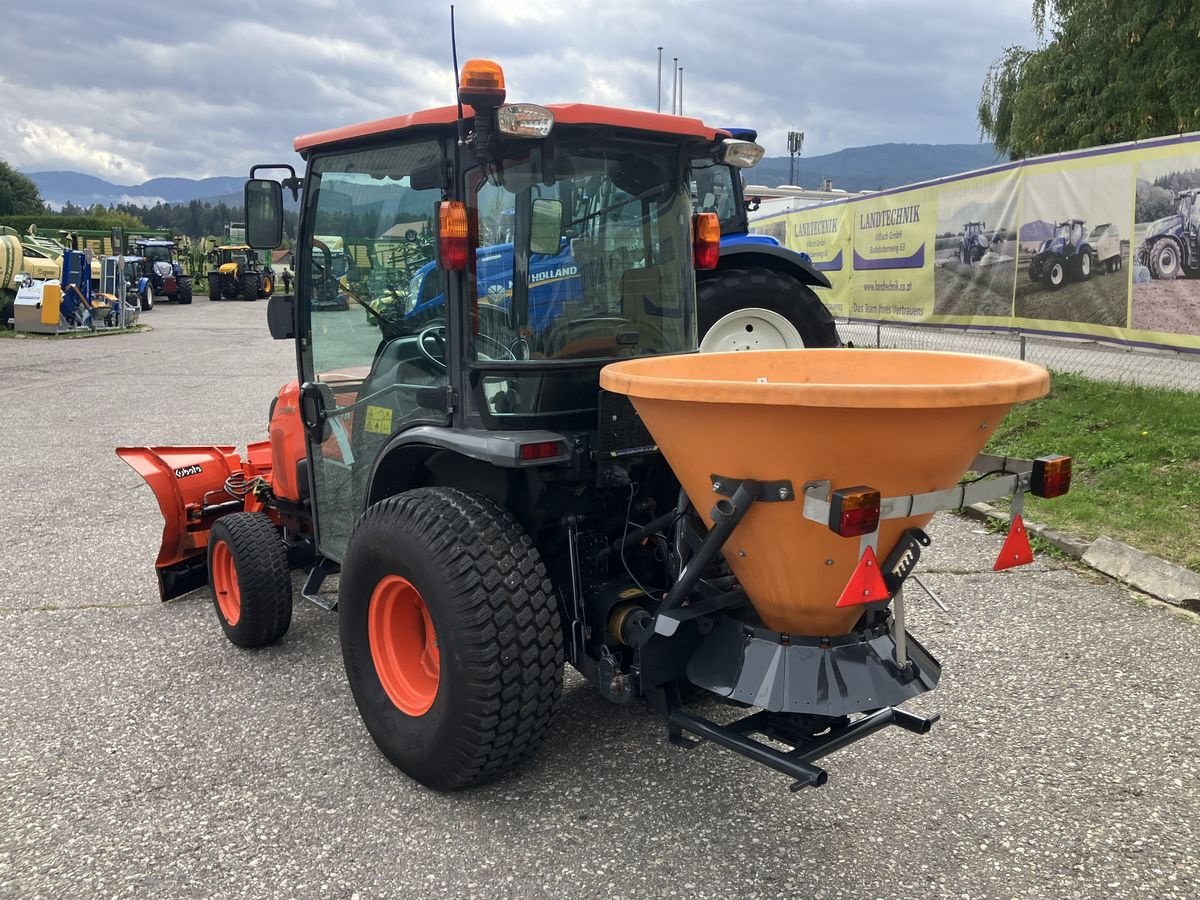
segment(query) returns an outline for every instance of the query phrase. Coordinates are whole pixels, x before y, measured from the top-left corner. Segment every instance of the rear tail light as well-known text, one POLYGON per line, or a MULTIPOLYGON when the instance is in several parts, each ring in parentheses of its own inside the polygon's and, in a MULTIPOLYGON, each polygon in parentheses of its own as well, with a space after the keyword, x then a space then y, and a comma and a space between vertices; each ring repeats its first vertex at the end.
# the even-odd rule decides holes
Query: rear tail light
POLYGON ((708 270, 717 268, 720 250, 720 224, 716 213, 698 213, 693 220, 693 243, 694 265, 697 270, 708 270))
POLYGON ((438 263, 440 268, 447 270, 462 270, 467 268, 469 236, 467 211, 464 203, 455 201, 443 201, 438 204, 438 263))
POLYGON ((542 442, 528 443, 520 445, 520 459, 527 462, 532 461, 551 459, 567 454, 566 445, 561 441, 544 441, 542 442))
POLYGON ((1072 459, 1068 456, 1059 455, 1041 457, 1034 460, 1030 483, 1030 490, 1033 495, 1044 498, 1054 498, 1068 493, 1070 487, 1072 471, 1072 459))
POLYGON ((878 490, 862 485, 833 491, 830 506, 829 528, 840 536, 847 537, 860 536, 873 533, 878 527, 880 517, 881 495, 878 490))

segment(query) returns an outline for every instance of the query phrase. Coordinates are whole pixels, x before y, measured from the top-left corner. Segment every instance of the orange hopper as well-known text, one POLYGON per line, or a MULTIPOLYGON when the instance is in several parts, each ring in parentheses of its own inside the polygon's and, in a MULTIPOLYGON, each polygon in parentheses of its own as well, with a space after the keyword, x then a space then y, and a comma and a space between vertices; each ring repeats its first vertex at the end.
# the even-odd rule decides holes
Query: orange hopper
MULTIPOLYGON (((609 365, 600 373, 603 388, 628 395, 677 477, 710 528, 714 478, 790 481, 799 494, 807 482, 830 481, 834 489, 867 484, 889 497, 954 487, 1013 404, 1046 394, 1049 374, 1039 366, 1006 358, 922 351, 835 349, 684 355, 627 360, 609 365)), ((859 559, 860 540, 842 537, 802 515, 802 496, 790 502, 756 502, 725 543, 724 554, 763 621, 772 629, 807 637, 849 633, 862 613, 861 607, 835 606, 859 559)), ((883 520, 879 535, 880 556, 886 556, 906 528, 926 526, 932 515, 883 520)))

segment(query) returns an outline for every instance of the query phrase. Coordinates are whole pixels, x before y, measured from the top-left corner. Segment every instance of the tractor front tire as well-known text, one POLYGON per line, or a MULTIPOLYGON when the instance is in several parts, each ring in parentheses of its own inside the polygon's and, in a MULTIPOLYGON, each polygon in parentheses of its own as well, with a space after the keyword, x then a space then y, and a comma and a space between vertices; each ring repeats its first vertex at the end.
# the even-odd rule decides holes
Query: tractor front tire
POLYGON ((243 512, 226 515, 216 521, 210 533, 208 562, 209 580, 219 621, 228 639, 237 646, 255 648, 276 642, 288 631, 292 615, 292 585, 286 550, 275 526, 264 512, 243 512))
POLYGON ((219 301, 222 296, 221 277, 219 273, 215 272, 209 272, 207 276, 208 286, 208 296, 210 301, 219 301))
POLYGON ((765 269, 727 269, 697 284, 698 330, 702 351, 755 349, 816 348, 834 348, 842 346, 833 316, 813 290, 793 277, 765 269))
POLYGON ((1047 263, 1044 268, 1044 280, 1047 287, 1051 290, 1057 290, 1065 283, 1067 271, 1064 259, 1062 257, 1056 256, 1047 263))
POLYGON ((191 305, 193 298, 193 291, 191 282, 189 281, 180 283, 176 297, 177 302, 181 305, 191 305))
POLYGON ((259 297, 260 281, 257 275, 253 274, 243 274, 241 281, 241 295, 244 300, 251 301, 256 301, 259 297))
POLYGON ((1082 281, 1086 281, 1091 278, 1092 270, 1092 257, 1090 251, 1085 251, 1080 254, 1074 267, 1077 280, 1082 281))
POLYGON ((1151 248, 1149 255, 1149 267, 1151 275, 1155 278, 1168 280, 1177 278, 1181 270, 1180 262, 1181 256, 1179 244, 1172 238, 1168 237, 1160 240, 1151 248))
POLYGON ((153 309, 154 305, 154 299, 153 288, 148 284, 145 288, 140 296, 140 309, 143 311, 149 311, 153 309))
POLYGON ((452 488, 420 488, 384 500, 370 507, 357 522, 341 566, 338 619, 343 660, 354 699, 370 735, 390 762, 420 783, 441 792, 466 788, 500 777, 534 753, 546 736, 561 693, 563 662, 562 634, 555 596, 536 547, 513 517, 486 497, 452 488))

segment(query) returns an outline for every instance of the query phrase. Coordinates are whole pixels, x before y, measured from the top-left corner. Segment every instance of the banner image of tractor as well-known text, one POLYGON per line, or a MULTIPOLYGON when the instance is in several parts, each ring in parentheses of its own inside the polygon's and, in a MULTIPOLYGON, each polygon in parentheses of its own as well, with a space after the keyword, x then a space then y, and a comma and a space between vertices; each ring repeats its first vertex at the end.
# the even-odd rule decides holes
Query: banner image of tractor
POLYGON ((993 178, 971 178, 941 186, 938 193, 937 235, 935 249, 935 316, 977 317, 1011 317, 1017 251, 1016 228, 1019 173, 1014 169, 993 178))
POLYGON ((1069 322, 1122 328, 1127 326, 1128 278, 1123 264, 1126 239, 1121 233, 1133 219, 1129 165, 1096 166, 1089 161, 1027 171, 1024 176, 1014 308, 1015 318, 1069 322))
POLYGON ((1131 327, 1145 331, 1200 335, 1200 248, 1197 243, 1200 230, 1200 154, 1139 160, 1136 170, 1137 179, 1135 212, 1131 327))

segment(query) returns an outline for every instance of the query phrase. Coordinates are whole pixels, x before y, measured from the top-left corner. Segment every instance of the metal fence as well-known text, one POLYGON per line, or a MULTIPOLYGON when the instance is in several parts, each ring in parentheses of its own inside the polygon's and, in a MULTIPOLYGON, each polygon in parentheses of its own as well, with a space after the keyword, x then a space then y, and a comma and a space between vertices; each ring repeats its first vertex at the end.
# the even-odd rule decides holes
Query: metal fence
POLYGON ((839 320, 838 327, 843 340, 859 347, 952 351, 1011 357, 1035 362, 1053 371, 1074 373, 1101 380, 1175 389, 1200 393, 1200 353, 1145 349, 1091 339, 1056 338, 1024 333, 1017 329, 982 330, 839 320))

